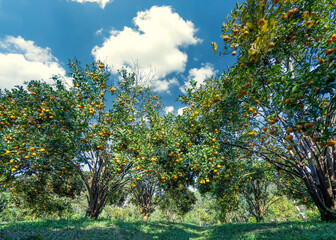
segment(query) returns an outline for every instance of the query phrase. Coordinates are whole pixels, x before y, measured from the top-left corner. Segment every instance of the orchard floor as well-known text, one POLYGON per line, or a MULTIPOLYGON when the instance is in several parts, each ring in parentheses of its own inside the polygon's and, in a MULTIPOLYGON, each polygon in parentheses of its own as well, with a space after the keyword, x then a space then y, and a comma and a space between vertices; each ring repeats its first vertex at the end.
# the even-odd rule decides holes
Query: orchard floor
POLYGON ((194 225, 179 223, 149 222, 129 222, 115 221, 104 219, 95 220, 81 219, 75 220, 44 220, 6 223, 1 221, 0 226, 0 240, 7 239, 33 240, 48 239, 69 239, 74 240, 79 239, 83 240, 108 239, 123 239, 138 240, 161 239, 170 239, 174 240, 185 239, 226 239, 230 240, 243 239, 264 239, 281 240, 286 239, 307 240, 328 239, 332 240, 336 239, 336 223, 304 222, 271 223, 257 224, 227 224, 212 226, 201 227, 194 225))

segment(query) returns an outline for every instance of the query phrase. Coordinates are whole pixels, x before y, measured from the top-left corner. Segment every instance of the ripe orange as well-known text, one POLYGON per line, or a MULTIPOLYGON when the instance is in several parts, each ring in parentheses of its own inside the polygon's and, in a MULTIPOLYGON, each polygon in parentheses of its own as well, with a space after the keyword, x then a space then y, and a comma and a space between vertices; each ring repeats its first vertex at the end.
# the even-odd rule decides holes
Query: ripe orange
POLYGON ((275 43, 273 42, 269 42, 268 45, 269 50, 270 49, 274 47, 275 45, 275 43))
POLYGON ((292 150, 294 148, 290 145, 289 145, 287 146, 286 147, 287 150, 292 150))
POLYGON ((297 131, 300 131, 302 129, 302 125, 297 125, 296 128, 297 131))
POLYGON ((260 19, 259 21, 258 19, 258 26, 261 27, 265 24, 265 20, 264 19, 260 19))
POLYGON ((286 138, 288 141, 292 141, 293 140, 293 136, 291 135, 287 135, 286 138))
POLYGON ((304 126, 307 128, 313 127, 314 125, 314 123, 310 122, 308 124, 307 122, 304 126))
POLYGON ((228 41, 230 38, 230 37, 226 35, 222 35, 221 37, 222 37, 224 41, 228 41))
POLYGON ((292 128, 287 128, 286 131, 288 133, 290 133, 294 131, 294 129, 292 128))
POLYGON ((326 145, 331 147, 332 146, 336 145, 336 141, 334 140, 329 140, 326 144, 326 145))

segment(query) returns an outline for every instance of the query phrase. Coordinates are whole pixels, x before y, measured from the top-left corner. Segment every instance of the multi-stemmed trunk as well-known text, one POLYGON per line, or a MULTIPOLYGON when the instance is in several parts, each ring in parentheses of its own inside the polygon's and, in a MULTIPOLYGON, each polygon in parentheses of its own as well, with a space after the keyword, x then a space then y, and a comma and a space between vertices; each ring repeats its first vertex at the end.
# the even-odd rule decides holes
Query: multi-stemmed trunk
POLYGON ((85 174, 81 169, 77 169, 77 173, 78 172, 83 182, 87 192, 86 196, 88 205, 86 212, 85 217, 95 219, 97 219, 100 214, 101 213, 112 194, 120 190, 129 180, 126 176, 127 171, 131 168, 131 164, 126 165, 121 173, 116 174, 115 171, 107 166, 108 161, 111 157, 109 153, 105 152, 104 154, 98 151, 91 153, 91 158, 93 163, 90 167, 89 175, 85 174))
POLYGON ((109 199, 110 196, 117 191, 122 188, 126 181, 117 181, 112 183, 111 183, 109 187, 96 188, 92 187, 88 192, 87 197, 88 206, 86 212, 85 217, 93 219, 97 219, 100 214, 104 208, 109 199))
POLYGON ((320 213, 322 221, 336 221, 336 156, 336 151, 335 147, 325 147, 322 151, 322 155, 315 156, 318 160, 314 162, 309 160, 309 168, 311 172, 302 171, 302 174, 305 185, 311 197, 318 209, 320 213))
MULTIPOLYGON (((260 157, 271 163, 278 168, 284 171, 293 178, 304 183, 305 194, 307 192, 319 211, 322 221, 336 221, 336 146, 329 146, 325 144, 321 145, 315 142, 308 136, 301 135, 300 133, 294 133, 295 138, 298 139, 297 144, 289 151, 287 155, 279 151, 275 151, 266 145, 260 144, 260 150, 252 152, 260 157)), ((285 136, 278 132, 273 138, 278 140, 286 145, 285 136)), ((249 151, 249 148, 239 146, 245 149, 249 151)), ((336 117, 334 117, 335 122, 336 117)))
POLYGON ((257 222, 263 222, 268 209, 276 200, 274 200, 275 195, 271 196, 272 195, 268 192, 269 182, 265 182, 261 183, 256 180, 251 180, 246 188, 242 188, 243 195, 248 205, 248 209, 250 214, 255 218, 257 222))
POLYGON ((149 216, 154 210, 156 206, 157 206, 161 199, 161 195, 159 191, 157 190, 157 186, 158 182, 155 180, 148 178, 146 179, 145 179, 134 188, 132 193, 133 197, 133 199, 140 209, 140 214, 143 220, 147 221, 149 216))

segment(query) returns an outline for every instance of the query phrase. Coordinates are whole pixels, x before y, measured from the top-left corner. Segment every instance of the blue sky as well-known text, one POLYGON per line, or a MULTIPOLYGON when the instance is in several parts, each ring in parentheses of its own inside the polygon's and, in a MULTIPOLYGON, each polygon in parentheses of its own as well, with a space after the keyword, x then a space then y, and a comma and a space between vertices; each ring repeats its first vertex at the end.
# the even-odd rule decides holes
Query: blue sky
POLYGON ((151 80, 150 84, 162 99, 167 111, 177 111, 182 105, 175 101, 192 78, 201 83, 203 79, 223 72, 227 66, 234 64, 235 58, 231 56, 219 57, 213 54, 210 45, 211 41, 221 42, 221 24, 230 11, 234 8, 236 1, 230 0, 161 0, 9 0, 0 0, 0 88, 11 88, 15 85, 22 85, 24 81, 35 79, 49 81, 53 74, 66 75, 68 58, 77 57, 83 65, 98 59, 106 63, 111 67, 111 71, 115 72, 123 66, 132 70, 136 62, 139 70, 151 80))

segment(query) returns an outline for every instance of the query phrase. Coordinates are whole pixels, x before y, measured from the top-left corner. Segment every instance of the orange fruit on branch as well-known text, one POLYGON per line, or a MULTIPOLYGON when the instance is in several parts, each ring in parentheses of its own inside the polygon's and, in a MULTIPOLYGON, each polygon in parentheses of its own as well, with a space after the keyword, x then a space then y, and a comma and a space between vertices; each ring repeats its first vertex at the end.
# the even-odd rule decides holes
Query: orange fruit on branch
POLYGON ((292 128, 287 128, 286 131, 288 133, 290 133, 294 131, 294 129, 292 128))
POLYGON ((287 146, 286 147, 287 150, 292 150, 294 148, 290 145, 289 145, 287 146))
POLYGON ((264 19, 260 19, 259 21, 258 19, 258 26, 261 27, 265 24, 265 20, 264 19))
POLYGON ((292 141, 293 140, 293 136, 291 135, 287 135, 286 138, 288 141, 292 141))
POLYGON ((326 144, 326 145, 331 147, 332 146, 336 145, 336 141, 334 140, 329 140, 326 144))
POLYGON ((314 123, 310 122, 308 124, 307 122, 304 126, 307 128, 310 128, 314 126, 314 123))

